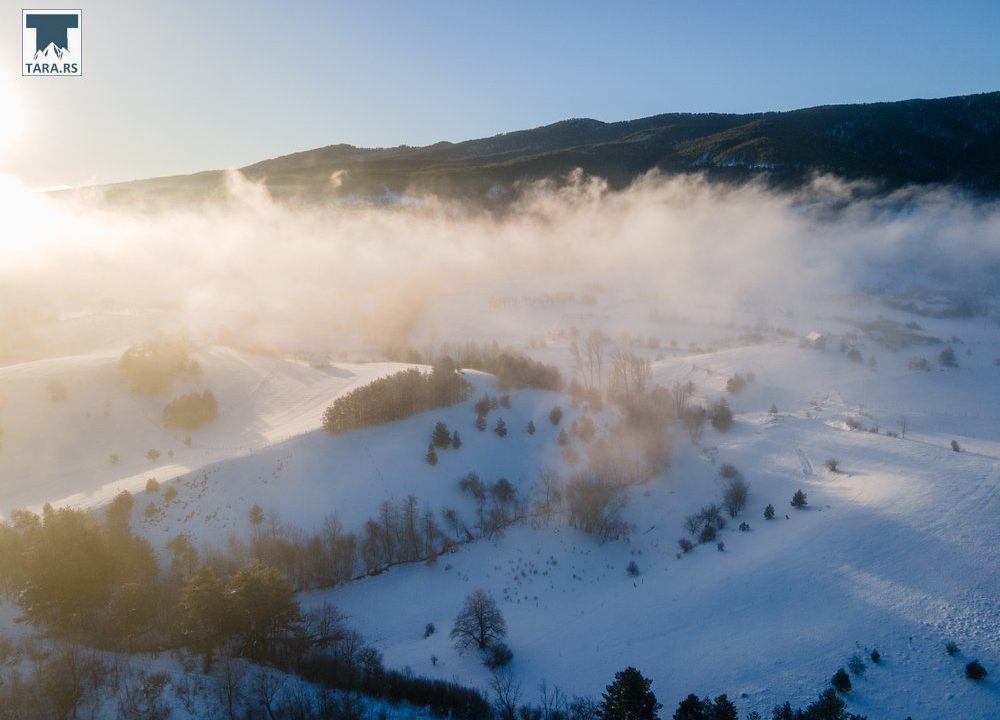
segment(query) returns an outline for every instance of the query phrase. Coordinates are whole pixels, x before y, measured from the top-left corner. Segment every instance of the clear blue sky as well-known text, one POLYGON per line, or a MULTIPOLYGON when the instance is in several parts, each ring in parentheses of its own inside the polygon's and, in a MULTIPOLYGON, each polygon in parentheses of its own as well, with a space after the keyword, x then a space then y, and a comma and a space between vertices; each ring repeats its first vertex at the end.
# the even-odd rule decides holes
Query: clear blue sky
POLYGON ((31 186, 101 182, 240 165, 271 156, 339 142, 376 146, 468 139, 579 116, 613 121, 671 111, 745 112, 825 104, 944 96, 1000 89, 1000 0, 940 2, 766 0, 735 2, 696 0, 661 2, 437 2, 433 0, 326 2, 87 0, 36 4, 84 8, 84 78, 20 78, 20 9, 32 0, 0 0, 0 103, 19 105, 20 131, 0 154, 0 173, 15 173, 31 186))

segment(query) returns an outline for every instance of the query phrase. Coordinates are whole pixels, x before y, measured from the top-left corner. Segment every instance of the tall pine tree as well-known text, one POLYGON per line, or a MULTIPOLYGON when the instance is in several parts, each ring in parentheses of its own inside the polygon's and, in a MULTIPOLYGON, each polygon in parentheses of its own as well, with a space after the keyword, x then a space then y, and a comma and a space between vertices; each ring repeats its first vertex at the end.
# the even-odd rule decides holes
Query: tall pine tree
POLYGON ((629 667, 615 674, 614 682, 608 686, 602 696, 602 702, 597 714, 603 720, 658 720, 658 711, 662 707, 651 690, 651 680, 646 678, 634 667, 629 667))

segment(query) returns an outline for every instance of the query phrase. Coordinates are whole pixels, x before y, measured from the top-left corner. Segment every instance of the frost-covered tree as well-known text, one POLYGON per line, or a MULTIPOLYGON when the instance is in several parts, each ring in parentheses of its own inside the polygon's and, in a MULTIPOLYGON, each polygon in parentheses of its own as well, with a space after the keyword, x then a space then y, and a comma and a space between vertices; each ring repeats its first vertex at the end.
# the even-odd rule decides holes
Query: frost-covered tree
POLYGON ((807 497, 805 493, 799 488, 794 494, 792 499, 790 503, 792 507, 799 509, 804 508, 807 504, 807 497))

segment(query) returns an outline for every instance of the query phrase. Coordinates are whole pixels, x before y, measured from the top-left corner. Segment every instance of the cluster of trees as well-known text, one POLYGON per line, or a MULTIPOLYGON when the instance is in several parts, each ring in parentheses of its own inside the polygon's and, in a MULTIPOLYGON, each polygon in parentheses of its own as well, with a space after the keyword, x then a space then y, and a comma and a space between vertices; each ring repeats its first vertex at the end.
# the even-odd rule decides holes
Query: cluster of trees
POLYGON ((719 473, 725 484, 723 496, 723 503, 730 517, 734 518, 741 512, 747 501, 750 485, 744 478, 741 472, 731 464, 726 463, 721 466, 719 473))
POLYGON ((175 381, 186 381, 197 382, 201 380, 203 372, 199 364, 190 357, 191 345, 185 340, 164 337, 130 346, 119 359, 119 371, 130 390, 138 394, 160 396, 169 394, 175 381))
POLYGON ((696 440, 701 436, 705 423, 709 422, 718 432, 727 432, 732 427, 734 420, 732 411, 725 398, 721 398, 707 407, 695 403, 685 404, 680 413, 679 418, 692 439, 696 440))
POLYGON ((437 450, 449 448, 460 449, 462 442, 459 432, 456 430, 452 433, 444 422, 438 420, 432 432, 425 458, 428 464, 434 465, 438 462, 437 450))
MULTIPOLYGON (((728 463, 720 465, 719 474, 724 483, 723 506, 712 503, 702 508, 698 513, 687 516, 684 523, 684 528, 692 538, 700 544, 715 541, 718 531, 725 527, 726 520, 722 512, 724 508, 731 518, 737 517, 744 507, 748 497, 750 485, 736 467, 728 463)), ((677 541, 682 552, 686 553, 691 551, 696 544, 691 539, 684 537, 677 541)), ((749 530, 749 525, 741 522, 740 531, 749 530)), ((725 548, 722 542, 717 547, 721 551, 725 548)), ((769 505, 771 515, 773 518, 773 508, 769 505)), ((766 510, 765 517, 769 518, 766 510)))
MULTIPOLYGON (((134 500, 124 492, 109 505, 102 518, 89 511, 46 508, 40 516, 20 511, 0 527, 0 591, 16 601, 27 620, 56 638, 71 641, 67 646, 75 654, 84 642, 96 648, 151 650, 183 647, 202 658, 205 670, 221 666, 230 709, 240 702, 236 694, 257 691, 240 685, 228 658, 241 657, 302 675, 323 686, 418 704, 443 717, 487 720, 490 706, 479 691, 384 669, 379 653, 366 645, 360 635, 345 626, 338 612, 327 606, 315 614, 302 614, 289 576, 257 558, 244 562, 245 549, 231 545, 228 554, 209 554, 203 558, 183 535, 168 543, 169 567, 162 572, 148 543, 134 535, 128 523, 134 500)), ((38 708, 39 717, 70 717, 85 695, 81 674, 88 671, 75 655, 59 655, 59 662, 31 681, 6 678, 0 684, 0 699, 10 697, 38 708)), ((134 687, 116 673, 114 690, 149 717, 163 682, 134 687)), ((277 531, 265 532, 263 512, 258 509, 250 519, 255 528, 252 552, 270 556, 268 562, 288 562, 278 556, 277 531)), ((414 499, 403 502, 395 538, 404 553, 420 541, 408 537, 414 499)), ((326 541, 334 546, 344 539, 337 528, 329 527, 326 541)), ((307 717, 324 717, 309 700, 307 717)), ((270 706, 273 693, 260 693, 270 706)))
POLYGON ((439 527, 434 514, 428 507, 420 508, 418 499, 411 494, 397 504, 387 500, 381 503, 374 518, 369 518, 365 523, 359 548, 361 560, 369 573, 376 572, 394 564, 422 560, 435 557, 452 542, 439 527))
POLYGON ((194 430, 215 420, 218 415, 218 408, 216 399, 210 390, 206 390, 201 393, 192 393, 183 395, 171 401, 163 409, 163 427, 190 430, 194 430))
MULTIPOLYGON (((700 543, 707 543, 716 540, 718 531, 724 528, 727 522, 723 515, 721 506, 711 503, 701 509, 698 513, 687 516, 684 523, 684 528, 690 536, 694 538, 700 543)), ((695 545, 687 538, 682 538, 677 542, 683 552, 689 552, 695 545)))
POLYGON ((453 509, 445 510, 444 517, 456 537, 462 537, 470 541, 477 538, 491 539, 503 534, 506 528, 526 518, 526 507, 518 496, 516 489, 507 479, 501 478, 492 484, 483 482, 475 472, 471 472, 459 480, 459 489, 474 500, 476 507, 475 533, 462 522, 453 509))
POLYGON ((15 599, 27 620, 60 636, 126 643, 156 618, 156 597, 157 567, 154 554, 148 543, 132 534, 128 525, 128 516, 135 501, 127 493, 118 496, 107 508, 103 522, 88 511, 45 507, 41 515, 20 511, 13 512, 10 521, 0 526, 0 587, 7 596, 15 599))
POLYGON ((457 371, 453 362, 446 358, 433 366, 429 374, 413 368, 374 381, 337 398, 333 404, 324 411, 323 428, 327 433, 334 434, 371 426, 405 418, 430 409, 453 405, 467 399, 471 393, 472 387, 457 371))
MULTIPOLYGON (((632 666, 616 674, 613 682, 609 684, 595 713, 601 720, 659 720, 659 711, 662 707, 651 688, 651 682, 632 666)), ((847 712, 845 703, 832 688, 820 693, 818 699, 804 709, 795 709, 787 702, 774 708, 772 712, 772 720, 866 720, 866 718, 847 712)), ((680 702, 672 716, 674 720, 739 720, 735 704, 724 694, 717 696, 714 700, 691 694, 680 702)), ((747 715, 747 720, 761 720, 760 714, 754 711, 747 715)))
MULTIPOLYGON (((484 395, 475 402, 474 407, 477 416, 474 424, 477 430, 485 432, 487 425, 487 418, 489 413, 496 410, 500 407, 507 408, 511 407, 510 397, 506 392, 498 398, 485 392, 484 395)), ((500 437, 506 437, 508 430, 507 424, 502 417, 498 417, 494 426, 494 432, 500 437)), ((534 434, 534 422, 529 422, 528 432, 534 434)))
POLYGON ((624 520, 622 516, 626 501, 625 486, 597 473, 586 471, 575 476, 567 483, 564 492, 569 513, 569 525, 590 534, 595 534, 604 539, 619 539, 627 536, 632 526, 624 520))
POLYGON ((505 390, 525 388, 534 388, 555 391, 561 390, 563 385, 562 377, 557 367, 536 361, 523 354, 507 348, 503 348, 495 342, 487 344, 471 342, 469 343, 442 346, 440 351, 442 355, 452 357, 458 367, 483 371, 495 375, 500 389, 505 390))
MULTIPOLYGON (((297 591, 321 587, 333 586, 353 579, 358 565, 359 541, 355 533, 345 532, 336 517, 328 516, 319 532, 305 533, 296 527, 281 525, 273 516, 267 523, 262 509, 255 505, 250 512, 251 533, 248 545, 234 537, 227 544, 228 554, 224 557, 209 557, 213 564, 232 568, 254 561, 279 569, 289 580, 297 591)), ((197 564, 198 554, 186 536, 180 534, 168 543, 172 566, 191 568, 197 564)))

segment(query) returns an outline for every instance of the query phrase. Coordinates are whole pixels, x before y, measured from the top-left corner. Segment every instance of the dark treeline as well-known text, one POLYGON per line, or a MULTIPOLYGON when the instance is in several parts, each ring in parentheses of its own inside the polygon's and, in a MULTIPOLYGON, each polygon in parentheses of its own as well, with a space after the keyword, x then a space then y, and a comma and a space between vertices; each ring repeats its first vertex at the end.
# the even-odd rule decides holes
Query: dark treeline
POLYGON ((495 341, 491 343, 476 343, 444 344, 433 354, 437 357, 453 358, 458 367, 477 370, 495 375, 500 389, 505 390, 532 388, 556 391, 561 390, 563 385, 561 374, 556 366, 542 363, 514 350, 502 347, 495 341))
POLYGON ((327 433, 334 434, 402 419, 430 409, 453 405, 468 398, 473 387, 457 373, 455 364, 447 357, 434 365, 430 374, 413 368, 373 381, 338 398, 325 410, 323 418, 323 428, 327 433))

